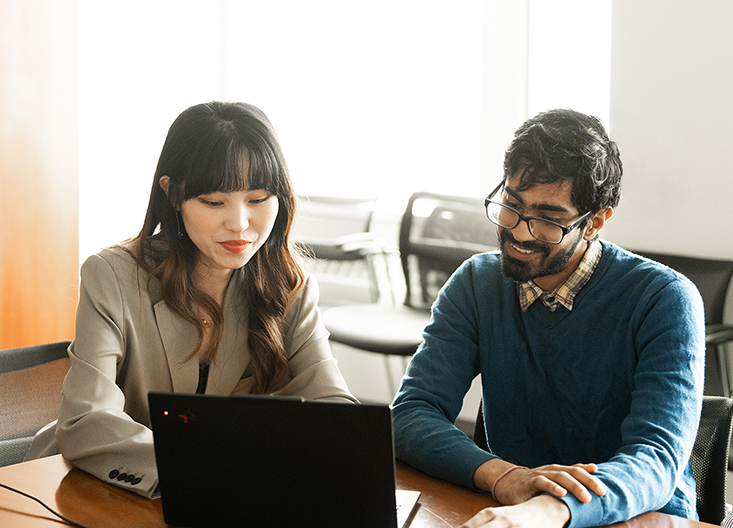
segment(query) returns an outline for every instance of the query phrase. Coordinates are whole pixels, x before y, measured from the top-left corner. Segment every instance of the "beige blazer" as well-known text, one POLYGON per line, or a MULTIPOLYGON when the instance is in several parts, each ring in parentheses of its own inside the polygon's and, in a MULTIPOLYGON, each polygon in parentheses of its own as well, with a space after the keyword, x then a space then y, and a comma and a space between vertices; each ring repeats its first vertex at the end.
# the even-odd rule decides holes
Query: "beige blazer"
MULTIPOLYGON (((58 420, 38 432, 26 459, 60 453, 77 467, 101 479, 150 498, 156 496, 158 482, 148 404, 148 391, 196 392, 199 370, 197 360, 185 361, 198 340, 195 327, 174 314, 162 300, 157 281, 151 281, 149 290, 146 275, 125 250, 111 248, 91 257, 82 265, 80 295, 76 323, 76 336, 69 349, 71 366, 63 385, 63 397, 58 420)), ((297 395, 310 399, 326 399, 357 402, 350 393, 331 353, 327 333, 317 308, 318 290, 315 280, 309 276, 288 307, 284 323, 284 341, 293 377, 276 388, 276 394, 297 395)), ((251 358, 246 344, 247 332, 243 319, 247 309, 234 286, 242 273, 235 272, 225 294, 223 338, 216 357, 210 366, 206 393, 222 395, 249 392, 251 385, 251 358)))

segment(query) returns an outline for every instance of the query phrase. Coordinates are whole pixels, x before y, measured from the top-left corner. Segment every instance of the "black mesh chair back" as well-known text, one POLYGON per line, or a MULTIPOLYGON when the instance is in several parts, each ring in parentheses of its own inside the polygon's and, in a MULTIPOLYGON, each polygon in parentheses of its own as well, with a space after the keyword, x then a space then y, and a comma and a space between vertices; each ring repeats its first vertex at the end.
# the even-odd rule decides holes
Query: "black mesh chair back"
POLYGON ((722 522, 726 514, 726 481, 728 462, 728 455, 731 438, 731 430, 733 423, 733 399, 714 396, 704 396, 700 424, 690 460, 697 487, 697 502, 698 514, 701 521, 717 525, 722 522))
POLYGON ((439 290, 454 271, 466 260, 476 254, 498 249, 497 232, 495 226, 489 222, 484 213, 483 200, 469 197, 450 196, 424 192, 416 192, 410 197, 400 226, 399 239, 400 257, 407 290, 405 304, 414 308, 429 309, 439 290))
MULTIPOLYGON (((701 521, 718 525, 723 521, 726 515, 726 482, 728 457, 733 421, 733 399, 715 396, 704 396, 699 427, 690 460, 692 471, 696 481, 697 503, 698 514, 701 521)), ((474 442, 483 449, 489 451, 488 447, 482 408, 479 404, 473 437, 474 442)))
POLYGON ((489 451, 488 443, 486 434, 485 423, 483 413, 483 406, 484 405, 480 404, 478 410, 476 421, 474 426, 473 439, 477 446, 485 450, 485 451, 489 451))
POLYGON ((67 351, 70 341, 56 343, 0 350, 0 430, 0 467, 21 462, 28 450, 35 434, 39 429, 57 418, 61 399, 61 385, 70 365, 67 351))

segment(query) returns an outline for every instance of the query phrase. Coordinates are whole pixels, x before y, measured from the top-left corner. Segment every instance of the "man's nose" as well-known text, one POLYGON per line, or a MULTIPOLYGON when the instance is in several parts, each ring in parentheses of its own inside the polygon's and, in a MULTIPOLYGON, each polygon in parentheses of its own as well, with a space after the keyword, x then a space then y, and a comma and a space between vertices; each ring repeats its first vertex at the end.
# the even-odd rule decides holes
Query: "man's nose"
POLYGON ((534 236, 530 232, 528 221, 520 218, 518 225, 511 230, 512 235, 518 242, 525 241, 535 240, 534 236))

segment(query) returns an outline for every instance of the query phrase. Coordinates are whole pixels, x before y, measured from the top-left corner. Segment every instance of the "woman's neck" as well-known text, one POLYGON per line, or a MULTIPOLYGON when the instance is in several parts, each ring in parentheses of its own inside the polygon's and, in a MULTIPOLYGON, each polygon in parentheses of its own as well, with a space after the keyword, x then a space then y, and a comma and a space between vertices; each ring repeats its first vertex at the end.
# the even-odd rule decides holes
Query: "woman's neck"
POLYGON ((209 295, 222 307, 225 291, 233 272, 232 270, 215 271, 208 267, 204 268, 198 266, 194 272, 194 279, 198 287, 209 295))

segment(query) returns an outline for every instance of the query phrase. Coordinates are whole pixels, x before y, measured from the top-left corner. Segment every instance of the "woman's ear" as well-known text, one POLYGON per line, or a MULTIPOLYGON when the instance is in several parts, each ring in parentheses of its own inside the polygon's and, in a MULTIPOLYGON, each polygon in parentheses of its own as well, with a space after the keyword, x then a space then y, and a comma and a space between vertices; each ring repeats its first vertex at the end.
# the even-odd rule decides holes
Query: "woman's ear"
POLYGON ((167 196, 169 196, 170 177, 166 175, 163 175, 159 180, 159 184, 164 191, 167 196))
POLYGON ((174 209, 179 210, 180 208, 180 188, 174 184, 172 184, 169 176, 164 175, 159 178, 159 184, 165 193, 169 201, 174 209))
POLYGON ((612 207, 609 206, 590 216, 590 221, 583 236, 587 240, 591 240, 598 236, 598 234, 604 226, 606 222, 612 217, 614 212, 612 207))

